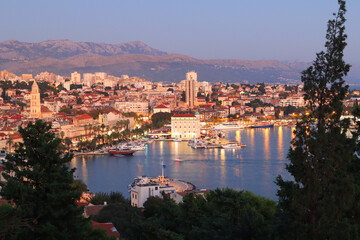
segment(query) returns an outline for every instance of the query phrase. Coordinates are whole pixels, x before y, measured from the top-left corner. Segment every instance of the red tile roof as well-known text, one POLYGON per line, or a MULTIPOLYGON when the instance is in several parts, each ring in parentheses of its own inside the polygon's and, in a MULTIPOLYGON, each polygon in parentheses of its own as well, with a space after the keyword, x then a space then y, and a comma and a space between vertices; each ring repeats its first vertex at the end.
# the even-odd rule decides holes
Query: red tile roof
POLYGON ((106 231, 108 236, 111 236, 120 237, 120 235, 116 228, 115 227, 111 222, 105 223, 100 223, 93 221, 92 220, 93 227, 94 229, 99 228, 100 228, 106 231))
POLYGON ((176 114, 171 117, 195 117, 195 115, 193 114, 176 114))
POLYGON ((169 108, 163 104, 159 105, 154 108, 169 108))
POLYGON ((92 119, 92 117, 87 114, 84 114, 80 115, 74 117, 77 118, 79 120, 92 119))

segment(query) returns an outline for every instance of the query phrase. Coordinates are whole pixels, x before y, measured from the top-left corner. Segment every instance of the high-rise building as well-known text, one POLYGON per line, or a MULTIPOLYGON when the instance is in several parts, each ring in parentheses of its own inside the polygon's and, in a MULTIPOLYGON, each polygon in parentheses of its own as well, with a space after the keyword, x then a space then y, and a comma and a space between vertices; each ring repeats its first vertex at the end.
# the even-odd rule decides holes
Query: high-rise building
POLYGON ((71 83, 74 84, 80 84, 81 82, 81 74, 77 72, 73 72, 72 74, 71 72, 71 83))
POLYGON ((39 88, 36 82, 35 80, 32 86, 30 104, 30 117, 33 118, 41 118, 41 108, 40 97, 40 93, 39 88))
POLYGON ((103 72, 95 72, 95 76, 97 76, 101 78, 102 79, 106 79, 107 77, 107 73, 103 72))
POLYGON ((186 72, 185 89, 185 98, 189 108, 190 108, 194 107, 196 95, 197 95, 197 74, 195 71, 191 71, 187 73, 186 72))

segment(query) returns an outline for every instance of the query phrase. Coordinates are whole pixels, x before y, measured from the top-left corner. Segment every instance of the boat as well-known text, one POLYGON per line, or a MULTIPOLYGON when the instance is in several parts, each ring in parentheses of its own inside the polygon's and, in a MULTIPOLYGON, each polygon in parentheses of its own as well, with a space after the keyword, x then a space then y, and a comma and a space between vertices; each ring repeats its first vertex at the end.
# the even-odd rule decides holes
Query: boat
POLYGON ((227 130, 242 129, 245 127, 238 122, 224 122, 212 127, 211 129, 216 130, 227 130))
POLYGON ((250 126, 250 128, 273 128, 274 126, 274 124, 264 123, 260 123, 250 126))
POLYGON ((146 145, 141 143, 133 142, 129 142, 124 144, 119 145, 120 148, 126 148, 130 149, 134 151, 144 151, 146 149, 146 145))
POLYGON ((237 149, 246 148, 246 145, 244 144, 225 144, 227 145, 222 145, 222 148, 225 149, 237 149))
POLYGON ((182 162, 183 160, 184 159, 176 158, 173 160, 177 162, 182 162))
POLYGON ((133 154, 135 151, 131 149, 127 148, 113 148, 109 150, 109 154, 112 155, 133 155, 133 154))
POLYGON ((179 142, 183 141, 179 138, 175 138, 174 140, 173 138, 173 142, 179 142))
POLYGON ((193 141, 188 144, 194 149, 208 148, 207 147, 208 143, 207 142, 196 139, 193 139, 195 140, 191 140, 193 141))

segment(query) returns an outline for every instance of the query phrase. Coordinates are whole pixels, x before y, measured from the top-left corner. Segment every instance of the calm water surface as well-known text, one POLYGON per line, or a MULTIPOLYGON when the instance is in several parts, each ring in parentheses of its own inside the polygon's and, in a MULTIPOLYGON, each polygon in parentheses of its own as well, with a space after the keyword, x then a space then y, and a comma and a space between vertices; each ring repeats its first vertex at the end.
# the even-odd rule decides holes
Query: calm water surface
POLYGON ((72 160, 70 166, 76 168, 75 177, 83 180, 92 192, 99 192, 122 191, 125 196, 129 197, 127 186, 133 181, 134 177, 144 175, 154 177, 161 175, 162 161, 166 165, 165 175, 191 182, 198 188, 206 188, 211 189, 228 187, 238 190, 249 190, 259 195, 275 199, 277 187, 274 183, 276 176, 280 174, 287 180, 291 177, 284 168, 287 161, 286 156, 289 148, 292 135, 292 130, 288 127, 277 127, 270 129, 248 129, 226 132, 228 140, 235 140, 247 144, 247 148, 235 150, 231 149, 193 149, 184 142, 155 142, 147 146, 145 152, 137 152, 132 156, 95 156, 77 157, 72 160), (175 159, 184 160, 178 163, 175 159))

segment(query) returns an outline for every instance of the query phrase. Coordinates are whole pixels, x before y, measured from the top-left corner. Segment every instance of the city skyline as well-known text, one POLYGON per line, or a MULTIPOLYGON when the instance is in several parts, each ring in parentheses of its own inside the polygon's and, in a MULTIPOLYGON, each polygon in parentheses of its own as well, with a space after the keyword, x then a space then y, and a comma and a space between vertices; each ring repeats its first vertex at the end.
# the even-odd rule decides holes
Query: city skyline
MULTIPOLYGON (((110 1, 102 5, 94 1, 75 1, 62 1, 61 3, 42 1, 31 2, 21 1, 12 2, 6 1, 0 3, 0 8, 7 9, 0 17, 0 26, 6 34, 0 35, 0 41, 15 40, 30 42, 39 42, 48 40, 67 39, 77 42, 83 41, 92 42, 117 43, 139 40, 155 48, 172 53, 181 53, 202 59, 217 58, 229 58, 255 60, 260 59, 274 59, 283 61, 300 59, 310 61, 314 58, 316 52, 323 48, 324 34, 326 30, 326 19, 329 19, 336 8, 337 1, 312 1, 290 2, 282 1, 269 2, 262 0, 255 3, 229 1, 225 4, 212 1, 199 1, 195 3, 187 1, 175 2, 167 2, 163 1, 153 2, 139 1, 133 2, 127 1, 123 2, 110 1)), ((348 46, 344 57, 353 64, 360 65, 360 48, 355 44, 360 41, 359 18, 356 14, 360 8, 360 2, 348 1, 348 7, 347 22, 348 46)))

